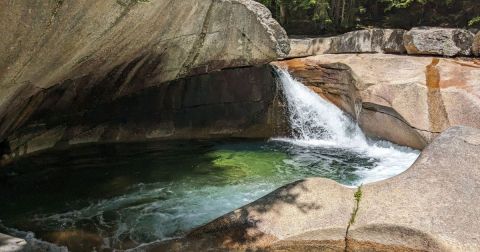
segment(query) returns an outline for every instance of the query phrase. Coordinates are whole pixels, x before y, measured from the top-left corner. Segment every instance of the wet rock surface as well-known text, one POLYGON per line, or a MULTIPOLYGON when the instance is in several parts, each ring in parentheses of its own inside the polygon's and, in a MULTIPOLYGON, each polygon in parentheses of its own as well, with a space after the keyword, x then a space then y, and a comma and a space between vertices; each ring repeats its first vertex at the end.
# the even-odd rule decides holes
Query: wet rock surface
POLYGON ((38 240, 34 238, 30 238, 30 237, 23 239, 0 233, 0 252, 66 252, 69 250, 65 247, 62 247, 46 242, 38 240))
POLYGON ((240 250, 291 251, 307 250, 312 251, 324 250, 329 251, 476 251, 480 249, 480 234, 477 229, 480 218, 478 210, 480 197, 480 130, 466 127, 453 127, 442 134, 427 147, 413 166, 401 175, 387 180, 362 186, 359 204, 355 206, 354 194, 358 189, 345 187, 327 179, 315 178, 303 180, 283 187, 261 199, 224 216, 190 233, 187 237, 158 244, 150 244, 140 249, 146 251, 195 251, 199 249, 208 249, 212 251, 240 250), (352 219, 353 215, 355 220, 351 225, 347 225, 352 219))
POLYGON ((480 128, 480 118, 478 114, 480 107, 480 66, 473 60, 447 59, 379 54, 346 54, 342 55, 323 55, 277 62, 275 64, 288 69, 290 73, 312 89, 358 119, 362 128, 368 135, 385 139, 399 144, 421 149, 437 135, 452 126, 463 125, 480 128))
POLYGON ((25 240, 18 238, 12 237, 8 235, 2 234, 0 232, 0 251, 4 252, 15 251, 22 251, 23 248, 27 246, 27 242, 25 240))

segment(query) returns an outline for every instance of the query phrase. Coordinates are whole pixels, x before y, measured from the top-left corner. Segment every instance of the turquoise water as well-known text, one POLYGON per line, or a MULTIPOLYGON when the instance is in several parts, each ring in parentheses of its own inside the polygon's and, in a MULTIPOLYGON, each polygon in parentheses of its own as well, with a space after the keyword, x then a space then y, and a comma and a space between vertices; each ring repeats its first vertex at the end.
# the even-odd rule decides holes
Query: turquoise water
POLYGON ((303 146, 281 141, 256 142, 231 140, 226 142, 196 141, 157 143, 92 145, 73 148, 69 150, 45 152, 20 161, 4 169, 0 190, 0 218, 4 227, 33 232, 37 238, 67 246, 74 251, 106 250, 131 248, 143 243, 180 236, 189 230, 257 199, 285 184, 307 177, 324 177, 333 179, 345 185, 355 185, 368 178, 369 171, 375 169, 380 160, 343 149, 303 146))

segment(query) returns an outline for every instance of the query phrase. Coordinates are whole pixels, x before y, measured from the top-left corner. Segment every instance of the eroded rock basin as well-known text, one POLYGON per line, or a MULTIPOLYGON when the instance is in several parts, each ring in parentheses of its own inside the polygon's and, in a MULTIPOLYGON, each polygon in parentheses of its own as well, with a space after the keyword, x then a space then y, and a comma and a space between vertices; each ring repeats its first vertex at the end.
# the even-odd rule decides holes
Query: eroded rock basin
POLYGON ((463 127, 454 127, 444 132, 425 149, 413 166, 403 173, 390 179, 375 183, 365 185, 361 190, 345 187, 328 179, 318 178, 308 179, 287 185, 255 202, 234 211, 188 234, 185 238, 143 247, 143 251, 201 251, 212 247, 216 251, 248 251, 252 250, 273 251, 478 251, 480 234, 478 228, 480 217, 479 209, 480 133, 478 129, 463 127), (290 201, 283 200, 292 196, 299 196, 290 201), (355 196, 362 191, 357 202, 355 196))
POLYGON ((396 164, 385 157, 376 157, 353 150, 305 145, 282 141, 254 141, 224 140, 220 141, 182 141, 95 145, 79 146, 71 149, 43 152, 21 160, 5 168, 6 173, 0 186, 1 209, 0 214, 4 231, 16 233, 11 228, 34 232, 37 238, 61 245, 65 245, 72 251, 108 250, 133 248, 143 243, 183 236, 189 230, 257 199, 285 184, 308 177, 323 177, 332 179, 346 185, 354 185, 395 175, 405 169, 415 160, 418 152, 378 142, 379 147, 397 154, 396 164), (385 169, 390 165, 397 165, 392 169, 385 169))

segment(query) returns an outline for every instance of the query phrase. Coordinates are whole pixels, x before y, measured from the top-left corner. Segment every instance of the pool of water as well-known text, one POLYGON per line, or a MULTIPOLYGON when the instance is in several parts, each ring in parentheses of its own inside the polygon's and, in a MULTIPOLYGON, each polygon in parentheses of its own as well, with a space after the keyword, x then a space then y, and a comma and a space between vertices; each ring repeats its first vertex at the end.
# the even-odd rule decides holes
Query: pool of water
MULTIPOLYGON (((351 186, 392 176, 406 169, 417 158, 418 152, 406 149, 402 151, 404 162, 397 167, 384 167, 382 158, 342 148, 328 147, 284 141, 202 141, 160 142, 79 146, 68 150, 44 152, 19 161, 3 169, 0 186, 0 225, 10 233, 16 230, 31 231, 40 239, 68 246, 73 251, 109 250, 113 248, 126 249, 145 243, 180 236, 189 230, 257 199, 285 184, 308 177, 326 177, 351 186)), ((395 147, 389 146, 383 149, 391 149, 395 147)))

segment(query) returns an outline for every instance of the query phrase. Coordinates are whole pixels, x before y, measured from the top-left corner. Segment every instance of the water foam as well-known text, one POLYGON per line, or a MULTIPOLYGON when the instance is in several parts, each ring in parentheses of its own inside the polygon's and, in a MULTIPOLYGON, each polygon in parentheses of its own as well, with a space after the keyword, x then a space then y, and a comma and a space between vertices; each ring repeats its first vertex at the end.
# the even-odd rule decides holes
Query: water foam
POLYGON ((358 169, 357 174, 363 178, 356 184, 369 183, 385 179, 396 175, 404 171, 414 163, 418 156, 419 152, 410 148, 399 146, 386 141, 377 141, 367 138, 355 121, 340 109, 320 96, 300 82, 296 80, 285 70, 281 69, 277 69, 278 79, 286 101, 289 122, 292 129, 292 138, 277 138, 273 140, 287 142, 308 148, 333 148, 346 149, 375 160, 376 166, 372 169, 358 169))

